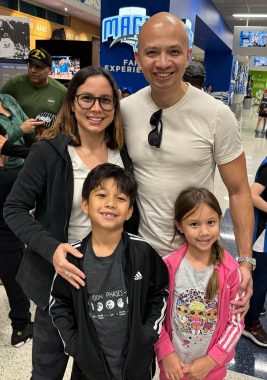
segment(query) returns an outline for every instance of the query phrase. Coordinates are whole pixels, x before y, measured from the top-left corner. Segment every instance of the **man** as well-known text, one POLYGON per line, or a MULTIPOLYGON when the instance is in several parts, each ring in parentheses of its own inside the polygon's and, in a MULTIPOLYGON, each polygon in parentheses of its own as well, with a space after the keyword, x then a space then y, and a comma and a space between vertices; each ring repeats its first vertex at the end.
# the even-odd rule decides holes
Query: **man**
POLYGON ((121 106, 127 146, 133 162, 135 176, 138 183, 138 202, 140 213, 140 235, 151 243, 154 248, 162 257, 182 243, 176 240, 171 244, 173 236, 173 217, 174 203, 178 193, 185 187, 198 185, 214 191, 214 172, 217 164, 222 179, 228 190, 236 240, 240 256, 245 262, 241 263, 242 281, 238 292, 242 293, 245 289, 246 295, 240 303, 238 311, 245 312, 248 308, 248 301, 252 293, 251 272, 252 267, 251 250, 253 223, 253 206, 247 178, 245 158, 235 118, 227 106, 188 84, 182 80, 191 54, 184 24, 171 13, 161 12, 151 17, 143 26, 140 32, 138 49, 135 58, 150 86, 143 89, 123 100, 121 106))
POLYGON ((206 72, 204 67, 201 62, 193 61, 188 66, 185 70, 185 71, 183 78, 184 82, 188 82, 192 85, 202 90, 203 89, 206 75, 206 72))
POLYGON ((40 48, 38 49, 34 49, 30 51, 28 59, 26 61, 28 64, 28 74, 19 74, 14 76, 5 83, 1 90, 2 93, 9 94, 15 98, 27 116, 35 119, 38 114, 42 112, 48 112, 53 114, 57 114, 60 108, 67 89, 60 83, 54 79, 47 76, 51 73, 52 58, 46 50, 40 48))

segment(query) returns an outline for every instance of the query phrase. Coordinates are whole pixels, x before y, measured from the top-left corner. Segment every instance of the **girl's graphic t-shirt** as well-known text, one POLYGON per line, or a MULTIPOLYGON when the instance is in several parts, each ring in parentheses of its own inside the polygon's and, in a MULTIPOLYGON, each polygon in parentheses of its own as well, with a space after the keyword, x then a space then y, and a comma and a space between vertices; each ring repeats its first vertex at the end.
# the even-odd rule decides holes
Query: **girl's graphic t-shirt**
POLYGON ((173 344, 176 352, 184 363, 189 364, 195 359, 206 354, 209 345, 217 323, 218 297, 208 301, 205 298, 205 291, 209 280, 213 272, 213 265, 205 269, 200 271, 193 268, 189 261, 184 257, 176 273, 173 309, 172 328, 173 344))

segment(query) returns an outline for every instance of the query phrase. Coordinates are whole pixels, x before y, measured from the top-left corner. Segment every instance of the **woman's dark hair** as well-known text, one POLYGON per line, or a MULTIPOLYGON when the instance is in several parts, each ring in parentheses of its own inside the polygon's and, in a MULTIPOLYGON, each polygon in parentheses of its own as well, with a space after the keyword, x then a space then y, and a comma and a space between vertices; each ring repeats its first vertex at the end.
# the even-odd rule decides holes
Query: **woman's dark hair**
POLYGON ((132 173, 128 171, 117 165, 112 164, 108 163, 104 163, 97 166, 89 172, 84 182, 82 192, 82 198, 88 201, 91 191, 100 186, 103 181, 110 178, 113 178, 118 188, 122 192, 127 195, 130 199, 130 207, 133 206, 136 198, 137 190, 137 184, 132 173))
POLYGON ((117 85, 111 75, 104 69, 92 66, 88 66, 78 71, 71 81, 59 112, 53 127, 47 130, 43 133, 42 138, 49 139, 55 138, 62 133, 70 137, 73 145, 77 146, 81 144, 77 123, 74 112, 72 111, 74 102, 78 87, 84 84, 89 77, 94 77, 101 76, 107 79, 112 89, 115 105, 114 119, 111 124, 107 127, 105 132, 106 134, 107 147, 111 149, 121 149, 123 146, 123 132, 121 122, 120 109, 119 94, 117 85))
MULTIPOLYGON (((182 191, 179 195, 175 203, 174 220, 179 224, 181 224, 183 219, 189 216, 202 204, 204 204, 208 206, 216 212, 221 219, 222 215, 222 211, 218 201, 214 195, 208 190, 204 188, 191 187, 182 191)), ((219 281, 218 270, 214 269, 213 273, 207 285, 205 297, 209 300, 213 299, 218 291, 219 285, 219 281)), ((217 239, 213 244, 211 252, 211 257, 210 264, 216 265, 220 265, 222 261, 223 257, 224 250, 217 239)), ((179 229, 175 227, 174 238, 176 234, 183 236, 183 233, 179 229)))

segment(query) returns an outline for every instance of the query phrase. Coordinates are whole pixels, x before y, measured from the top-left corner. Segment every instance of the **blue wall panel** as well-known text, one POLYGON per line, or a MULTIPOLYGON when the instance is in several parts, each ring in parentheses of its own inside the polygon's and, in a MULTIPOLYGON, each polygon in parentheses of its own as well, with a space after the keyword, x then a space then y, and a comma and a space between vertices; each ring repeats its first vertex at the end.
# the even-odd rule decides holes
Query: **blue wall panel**
MULTIPOLYGON (((176 15, 181 18, 189 18, 192 22, 194 30, 196 16, 203 20, 206 25, 232 50, 233 34, 224 21, 213 4, 210 0, 170 0, 170 11, 176 15)), ((204 39, 209 36, 203 36, 204 39)))

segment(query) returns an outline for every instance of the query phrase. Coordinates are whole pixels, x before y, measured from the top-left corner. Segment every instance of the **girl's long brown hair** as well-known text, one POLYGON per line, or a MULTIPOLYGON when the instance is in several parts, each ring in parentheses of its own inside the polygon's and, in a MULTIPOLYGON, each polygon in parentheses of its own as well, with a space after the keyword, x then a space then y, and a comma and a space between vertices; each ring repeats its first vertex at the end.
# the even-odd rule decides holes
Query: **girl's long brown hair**
POLYGON ((85 83, 87 78, 92 77, 102 76, 107 79, 112 88, 115 105, 114 119, 111 124, 105 130, 107 147, 111 149, 122 149, 124 142, 123 134, 120 111, 120 107, 118 87, 110 74, 104 69, 92 66, 89 66, 82 69, 77 73, 75 75, 71 81, 59 112, 53 127, 50 128, 44 131, 42 135, 42 139, 51 139, 57 137, 62 133, 70 137, 72 145, 77 146, 81 144, 77 123, 74 112, 72 110, 78 87, 85 83))
MULTIPOLYGON (((221 219, 222 211, 218 201, 214 195, 208 190, 204 188, 191 187, 182 191, 179 195, 175 203, 175 214, 174 218, 177 223, 181 224, 182 220, 186 215, 188 216, 195 211, 198 206, 202 204, 206 204, 216 212, 221 219)), ((216 295, 218 291, 219 287, 219 279, 218 270, 214 269, 212 274, 207 285, 205 296, 207 300, 212 300, 216 295)), ((222 261, 224 252, 223 248, 217 239, 213 244, 211 251, 210 265, 220 265, 222 261)), ((181 232, 175 226, 174 236, 177 234, 183 236, 183 233, 181 232)))

